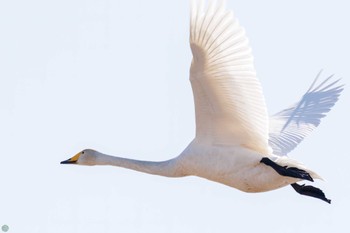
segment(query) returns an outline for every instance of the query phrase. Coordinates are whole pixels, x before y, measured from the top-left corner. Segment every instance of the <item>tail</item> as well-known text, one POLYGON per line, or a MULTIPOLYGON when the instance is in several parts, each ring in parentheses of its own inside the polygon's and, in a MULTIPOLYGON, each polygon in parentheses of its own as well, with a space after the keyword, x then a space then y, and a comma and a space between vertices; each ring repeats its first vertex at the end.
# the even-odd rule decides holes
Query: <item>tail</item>
POLYGON ((279 156, 271 159, 279 165, 283 167, 294 167, 305 171, 314 179, 324 180, 320 175, 306 167, 305 165, 297 161, 285 156, 279 156))

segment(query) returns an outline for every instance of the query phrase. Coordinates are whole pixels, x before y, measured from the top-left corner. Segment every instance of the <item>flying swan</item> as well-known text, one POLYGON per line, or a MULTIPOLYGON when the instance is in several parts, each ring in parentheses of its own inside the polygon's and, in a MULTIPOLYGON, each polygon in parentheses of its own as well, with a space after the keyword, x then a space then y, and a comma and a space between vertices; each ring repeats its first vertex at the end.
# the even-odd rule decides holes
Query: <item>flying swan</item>
POLYGON ((178 157, 165 161, 159 162, 143 161, 111 156, 89 149, 84 150, 60 164, 97 165, 109 165, 127 168, 146 173, 170 177, 181 177, 193 175, 230 186, 245 192, 262 192, 272 190, 290 185, 300 194, 318 198, 327 202, 331 202, 319 188, 308 185, 296 183, 303 180, 310 181, 321 178, 318 174, 297 161, 285 156, 292 150, 315 128, 319 125, 320 121, 336 102, 344 87, 330 77, 321 82, 317 82, 320 72, 311 86, 303 96, 300 101, 269 118, 261 86, 256 76, 250 47, 244 31, 231 11, 226 9, 225 2, 210 1, 206 7, 203 1, 192 1, 191 7, 190 30, 190 45, 193 56, 190 71, 190 80, 194 96, 196 128, 195 138, 178 157))

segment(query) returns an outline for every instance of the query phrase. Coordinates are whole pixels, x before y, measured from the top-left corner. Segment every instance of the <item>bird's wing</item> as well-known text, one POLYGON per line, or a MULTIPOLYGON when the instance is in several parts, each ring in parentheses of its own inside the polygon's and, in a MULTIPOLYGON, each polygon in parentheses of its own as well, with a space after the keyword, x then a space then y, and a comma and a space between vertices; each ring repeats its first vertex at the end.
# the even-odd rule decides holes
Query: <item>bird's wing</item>
POLYGON ((190 41, 193 58, 190 73, 190 79, 194 95, 196 119, 196 139, 205 140, 213 144, 228 145, 240 145, 264 154, 271 152, 268 142, 268 116, 262 89, 255 72, 251 50, 244 30, 234 17, 232 12, 226 9, 223 0, 219 5, 209 0, 209 6, 205 8, 202 1, 192 1, 190 41))
POLYGON ((340 94, 343 89, 343 85, 336 85, 340 79, 332 81, 332 75, 318 85, 316 83, 321 73, 320 72, 308 90, 303 96, 301 100, 290 107, 273 115, 270 119, 269 130, 269 144, 272 148, 274 154, 283 156, 288 154, 291 151, 308 135, 320 124, 321 118, 325 117, 327 112, 332 108, 337 101, 340 94))

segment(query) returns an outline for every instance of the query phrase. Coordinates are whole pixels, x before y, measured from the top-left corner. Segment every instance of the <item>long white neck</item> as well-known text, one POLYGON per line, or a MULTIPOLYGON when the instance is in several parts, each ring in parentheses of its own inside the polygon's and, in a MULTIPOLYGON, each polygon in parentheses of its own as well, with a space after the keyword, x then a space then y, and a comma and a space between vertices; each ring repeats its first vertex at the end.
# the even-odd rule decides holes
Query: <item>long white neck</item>
POLYGON ((178 162, 176 158, 170 160, 158 162, 146 161, 136 160, 118 157, 108 155, 104 154, 98 152, 95 165, 110 165, 129 169, 134 170, 145 173, 169 177, 180 177, 184 175, 178 162))

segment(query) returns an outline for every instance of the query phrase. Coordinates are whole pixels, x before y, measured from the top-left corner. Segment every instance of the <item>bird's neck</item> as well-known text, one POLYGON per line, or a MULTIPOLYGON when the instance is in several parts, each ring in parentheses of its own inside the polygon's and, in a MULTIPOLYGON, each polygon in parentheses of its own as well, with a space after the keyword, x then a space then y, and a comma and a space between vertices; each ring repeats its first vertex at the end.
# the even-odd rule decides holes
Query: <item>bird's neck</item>
POLYGON ((169 177, 179 177, 184 176, 179 162, 177 158, 165 161, 158 162, 146 161, 137 160, 124 158, 120 157, 112 156, 101 153, 97 156, 96 165, 108 165, 126 168, 129 169, 145 173, 169 177))

